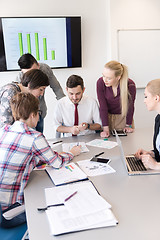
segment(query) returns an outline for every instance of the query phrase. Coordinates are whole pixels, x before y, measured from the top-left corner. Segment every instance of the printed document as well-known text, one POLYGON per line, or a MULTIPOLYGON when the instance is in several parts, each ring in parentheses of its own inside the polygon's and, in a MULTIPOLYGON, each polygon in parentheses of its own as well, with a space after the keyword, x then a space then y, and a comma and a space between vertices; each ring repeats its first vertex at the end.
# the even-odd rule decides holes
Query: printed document
POLYGON ((49 205, 57 203, 64 203, 64 206, 52 207, 48 208, 46 211, 50 227, 51 233, 53 235, 57 235, 65 233, 78 231, 86 229, 96 228, 110 226, 115 226, 117 223, 117 221, 111 210, 111 205, 104 199, 99 195, 93 184, 89 181, 84 181, 51 188, 46 188, 45 191, 46 200, 46 204, 49 205), (65 201, 65 199, 76 191, 78 193, 73 196, 69 200, 65 201), (53 200, 56 199, 56 201, 53 200))
POLYGON ((117 142, 111 141, 107 141, 109 140, 105 141, 101 139, 95 139, 87 143, 86 144, 90 146, 98 147, 110 149, 113 148, 118 145, 117 142))
POLYGON ((47 172, 52 180, 56 186, 63 184, 67 184, 68 183, 87 179, 87 175, 74 163, 73 162, 66 165, 62 166, 63 167, 59 169, 55 169, 51 167, 47 166, 46 169, 47 172))
POLYGON ((83 161, 78 161, 77 163, 80 167, 86 174, 88 176, 96 176, 105 174, 114 173, 115 171, 109 164, 97 162, 92 161, 88 160, 81 160, 83 161))

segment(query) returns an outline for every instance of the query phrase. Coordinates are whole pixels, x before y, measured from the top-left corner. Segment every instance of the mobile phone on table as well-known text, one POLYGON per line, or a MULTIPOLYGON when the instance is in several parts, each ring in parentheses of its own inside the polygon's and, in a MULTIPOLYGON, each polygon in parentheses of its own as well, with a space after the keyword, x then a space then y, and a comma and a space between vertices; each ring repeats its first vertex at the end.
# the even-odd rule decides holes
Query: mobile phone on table
POLYGON ((103 163, 109 164, 108 163, 112 160, 107 158, 94 157, 91 161, 103 163))

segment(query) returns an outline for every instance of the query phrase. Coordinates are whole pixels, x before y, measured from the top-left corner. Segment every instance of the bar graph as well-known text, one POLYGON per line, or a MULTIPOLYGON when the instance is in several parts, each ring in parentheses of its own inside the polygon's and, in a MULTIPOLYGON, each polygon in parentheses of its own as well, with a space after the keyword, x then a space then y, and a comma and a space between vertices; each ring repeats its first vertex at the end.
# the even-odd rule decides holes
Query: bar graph
MULTIPOLYGON (((21 57, 24 53, 23 46, 24 39, 22 39, 26 37, 27 43, 27 49, 28 53, 32 54, 32 46, 31 42, 32 42, 33 42, 33 38, 32 41, 31 40, 31 34, 29 33, 25 33, 27 34, 22 36, 22 33, 18 33, 19 45, 19 49, 20 55, 21 57)), ((40 54, 39 39, 39 35, 36 31, 34 34, 34 42, 35 46, 36 56, 37 61, 39 61, 40 59, 40 54)), ((42 60, 48 60, 47 45, 47 38, 46 37, 42 38, 43 40, 43 59, 41 59, 42 60)), ((55 50, 51 50, 50 52, 51 56, 51 59, 54 60, 55 60, 55 50)))
POLYGON ((30 34, 27 34, 27 41, 28 53, 32 54, 31 53, 31 43, 30 34))
POLYGON ((20 56, 23 55, 23 44, 22 37, 22 33, 18 33, 19 43, 20 56))
POLYGON ((43 46, 44 56, 44 60, 47 60, 47 43, 46 38, 43 38, 43 46))
POLYGON ((55 60, 55 50, 52 50, 51 52, 52 60, 55 60))
POLYGON ((39 42, 38 33, 35 33, 35 40, 36 54, 36 59, 39 60, 40 60, 39 47, 39 42))
POLYGON ((67 57, 67 46, 66 23, 66 18, 53 18, 55 19, 48 18, 44 19, 38 18, 37 19, 33 18, 21 18, 21 21, 15 17, 15 21, 8 19, 3 19, 3 26, 5 47, 5 51, 7 62, 7 69, 19 69, 18 60, 23 54, 28 53, 32 54, 36 59, 40 63, 45 63, 50 66, 55 68, 61 66, 67 67, 68 62, 67 57))

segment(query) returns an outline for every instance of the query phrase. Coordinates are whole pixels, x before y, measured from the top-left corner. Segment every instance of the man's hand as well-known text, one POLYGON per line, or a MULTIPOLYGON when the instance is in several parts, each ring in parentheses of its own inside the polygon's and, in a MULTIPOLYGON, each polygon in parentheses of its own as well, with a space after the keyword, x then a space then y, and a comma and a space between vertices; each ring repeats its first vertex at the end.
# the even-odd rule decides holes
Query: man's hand
POLYGON ((79 127, 77 126, 73 126, 71 129, 71 133, 74 135, 76 135, 80 133, 79 127))

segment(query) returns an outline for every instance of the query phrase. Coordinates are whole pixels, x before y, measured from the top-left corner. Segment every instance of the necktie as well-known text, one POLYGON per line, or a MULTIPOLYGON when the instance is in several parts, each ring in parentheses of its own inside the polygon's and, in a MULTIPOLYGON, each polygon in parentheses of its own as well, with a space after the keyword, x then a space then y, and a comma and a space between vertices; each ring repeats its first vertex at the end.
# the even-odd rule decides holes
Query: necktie
MULTIPOLYGON (((77 109, 78 105, 79 104, 73 104, 75 105, 74 118, 74 126, 77 125, 78 125, 78 107, 77 109)), ((73 134, 72 134, 72 136, 78 136, 73 134)))
POLYGON ((75 118, 74 124, 75 125, 73 126, 78 125, 78 107, 77 109, 78 105, 79 104, 74 104, 75 106, 74 118, 75 116, 74 120, 75 118))

